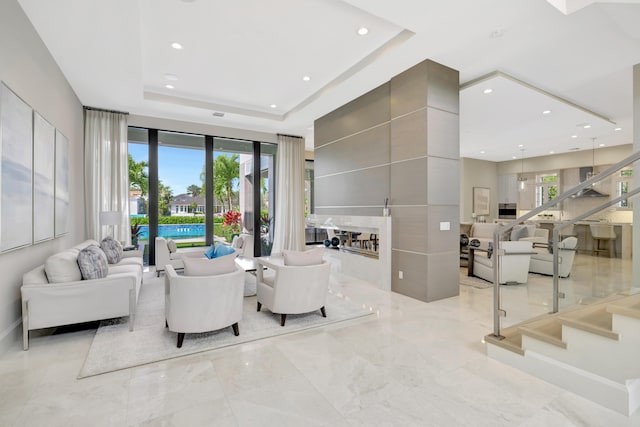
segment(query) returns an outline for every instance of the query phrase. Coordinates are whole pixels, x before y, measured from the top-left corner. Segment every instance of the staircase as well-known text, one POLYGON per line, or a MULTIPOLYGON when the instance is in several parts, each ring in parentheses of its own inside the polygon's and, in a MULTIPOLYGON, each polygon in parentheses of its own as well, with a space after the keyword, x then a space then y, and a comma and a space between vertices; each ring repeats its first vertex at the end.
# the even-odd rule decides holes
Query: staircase
POLYGON ((513 366, 625 415, 632 415, 640 406, 640 290, 631 291, 612 295, 593 304, 576 306, 558 313, 541 316, 502 330, 500 340, 493 333, 485 337, 488 356, 513 366))

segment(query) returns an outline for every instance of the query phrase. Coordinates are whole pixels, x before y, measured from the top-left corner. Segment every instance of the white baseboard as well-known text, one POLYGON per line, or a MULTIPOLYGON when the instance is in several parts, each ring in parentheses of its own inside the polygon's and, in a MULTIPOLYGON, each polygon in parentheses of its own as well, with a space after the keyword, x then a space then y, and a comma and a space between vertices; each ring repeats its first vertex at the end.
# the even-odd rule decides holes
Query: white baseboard
POLYGON ((6 329, 0 333, 0 356, 1 356, 18 341, 22 339, 22 319, 19 319, 14 322, 6 329))
POLYGON ((487 343, 487 353, 489 357, 519 369, 608 408, 627 416, 632 415, 640 406, 640 380, 632 380, 622 384, 564 363, 557 360, 529 350, 522 356, 497 346, 487 343))

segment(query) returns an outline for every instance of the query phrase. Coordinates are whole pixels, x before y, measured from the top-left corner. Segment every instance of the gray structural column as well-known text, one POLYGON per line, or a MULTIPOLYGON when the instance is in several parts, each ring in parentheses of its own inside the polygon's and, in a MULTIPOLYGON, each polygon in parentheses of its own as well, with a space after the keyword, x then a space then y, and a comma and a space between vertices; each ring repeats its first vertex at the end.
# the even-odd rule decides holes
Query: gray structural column
POLYGON ((457 71, 427 59, 395 77, 390 81, 391 122, 390 137, 391 170, 390 176, 393 228, 392 263, 392 290, 424 301, 432 301, 457 295, 459 291, 459 216, 460 179, 459 160, 459 75, 457 71))
POLYGON ((459 84, 459 72, 427 59, 391 80, 317 120, 314 127, 315 161, 315 211, 319 214, 381 216, 385 198, 389 199, 393 223, 392 262, 392 290, 426 302, 457 295, 459 288, 459 84))
MULTIPOLYGON (((632 243, 632 286, 636 287, 640 287, 640 245, 638 244, 640 241, 640 198, 633 199, 633 220, 632 243)), ((633 68, 633 151, 636 152, 640 150, 640 64, 636 64, 633 68)), ((633 169, 634 188, 640 186, 640 165, 636 164, 633 169)))

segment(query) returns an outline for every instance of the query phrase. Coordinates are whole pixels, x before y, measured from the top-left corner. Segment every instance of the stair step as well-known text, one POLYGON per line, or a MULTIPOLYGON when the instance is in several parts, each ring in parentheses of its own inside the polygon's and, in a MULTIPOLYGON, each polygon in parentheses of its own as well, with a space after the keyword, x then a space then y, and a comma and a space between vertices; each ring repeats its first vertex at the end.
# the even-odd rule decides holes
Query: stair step
POLYGON ((615 340, 619 340, 619 334, 612 331, 612 314, 607 311, 605 305, 598 310, 592 311, 585 313, 577 313, 574 315, 561 315, 559 318, 562 324, 568 326, 615 340))
POLYGON ((524 356, 524 351, 522 348, 522 335, 517 331, 505 334, 505 331, 502 331, 504 339, 500 339, 491 334, 485 336, 485 342, 491 343, 497 346, 513 352, 522 356, 524 356))
POLYGON ((556 316, 519 326, 518 328, 521 334, 547 343, 561 348, 566 349, 567 347, 566 343, 562 340, 562 325, 558 318, 556 316))
POLYGON ((623 315, 629 317, 640 319, 640 294, 635 294, 608 304, 607 305, 606 309, 609 313, 623 315))

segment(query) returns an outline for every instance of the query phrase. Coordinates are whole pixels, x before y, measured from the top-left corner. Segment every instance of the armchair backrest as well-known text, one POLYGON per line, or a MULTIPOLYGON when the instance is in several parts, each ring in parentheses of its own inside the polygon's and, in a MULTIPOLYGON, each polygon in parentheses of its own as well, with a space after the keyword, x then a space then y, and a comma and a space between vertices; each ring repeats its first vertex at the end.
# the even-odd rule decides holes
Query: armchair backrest
POLYGON ((156 237, 155 242, 155 264, 157 268, 164 269, 164 266, 170 262, 170 253, 168 248, 167 241, 164 237, 156 237))
POLYGON ((183 332, 201 332, 213 330, 231 325, 241 319, 244 294, 244 271, 236 267, 235 271, 231 273, 209 276, 189 276, 177 275, 174 269, 170 264, 166 266, 165 283, 165 315, 171 330, 183 332))
POLYGON ((329 280, 331 265, 328 261, 323 260, 322 264, 305 266, 280 266, 276 271, 274 282, 274 304, 273 311, 277 313, 281 306, 284 308, 295 307, 296 311, 301 313, 315 310, 324 305, 329 285, 329 280))
POLYGON ((471 228, 471 233, 470 237, 489 238, 489 239, 493 238, 493 234, 495 231, 498 225, 494 223, 474 223, 471 228))

